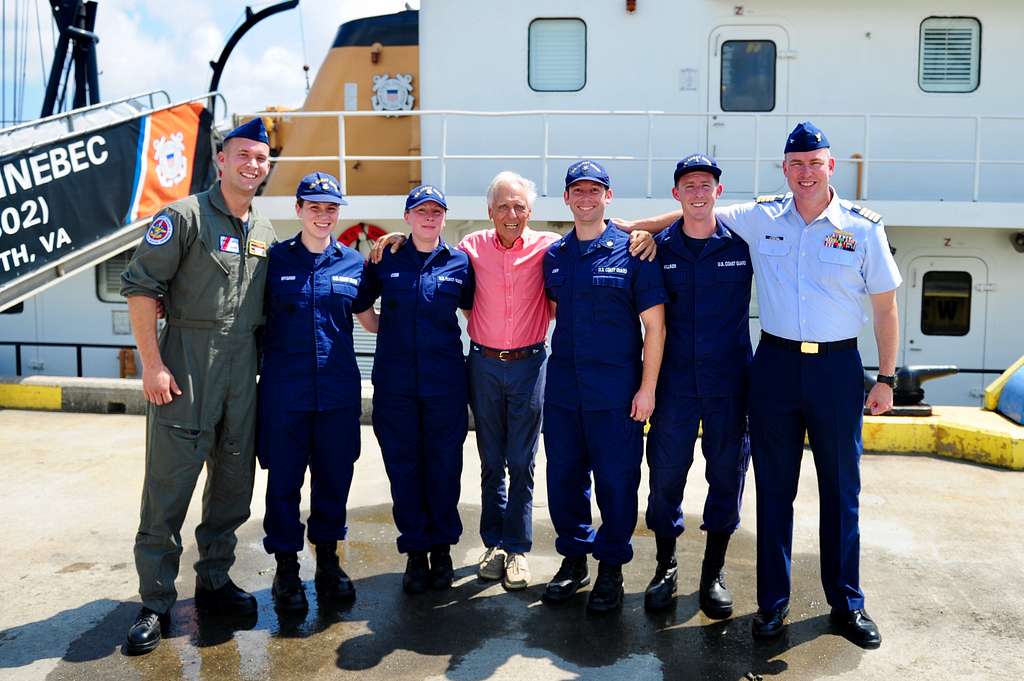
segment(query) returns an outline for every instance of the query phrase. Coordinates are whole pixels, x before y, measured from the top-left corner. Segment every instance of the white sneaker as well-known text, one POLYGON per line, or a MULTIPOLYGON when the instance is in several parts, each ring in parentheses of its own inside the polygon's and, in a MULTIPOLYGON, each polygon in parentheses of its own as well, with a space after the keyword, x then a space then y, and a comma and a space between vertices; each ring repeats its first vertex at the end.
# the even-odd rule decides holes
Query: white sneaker
POLYGON ((478 564, 478 575, 481 579, 494 581, 502 579, 505 570, 506 552, 501 548, 496 546, 487 548, 480 558, 478 564))
POLYGON ((521 590, 528 587, 531 576, 527 559, 525 553, 511 553, 507 555, 504 566, 504 577, 502 581, 503 587, 507 590, 521 590))

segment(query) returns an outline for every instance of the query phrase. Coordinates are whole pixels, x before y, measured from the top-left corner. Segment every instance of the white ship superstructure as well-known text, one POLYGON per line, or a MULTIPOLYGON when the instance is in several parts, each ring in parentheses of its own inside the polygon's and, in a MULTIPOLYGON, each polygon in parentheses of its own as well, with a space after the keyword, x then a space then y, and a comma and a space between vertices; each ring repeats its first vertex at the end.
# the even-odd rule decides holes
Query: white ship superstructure
MULTIPOLYGON (((412 110, 371 111, 372 82, 316 83, 338 91, 333 111, 320 91, 315 105, 282 119, 287 124, 314 118, 332 132, 320 149, 283 147, 279 168, 315 155, 315 166, 343 175, 353 188, 342 227, 369 222, 388 231, 401 228, 405 178, 386 193, 360 194, 358 168, 395 161, 394 149, 374 151, 375 136, 385 139, 396 114, 417 116, 408 179, 438 184, 449 195, 448 241, 488 225, 484 193, 492 175, 510 168, 536 180, 540 193, 533 215, 535 227, 564 231, 570 218, 561 196, 563 171, 573 158, 598 158, 610 169, 615 193, 611 214, 631 218, 673 211, 670 180, 675 161, 693 150, 711 153, 723 167, 727 202, 786 191, 780 165, 785 135, 797 121, 810 119, 827 131, 838 161, 834 184, 840 195, 881 213, 906 283, 900 288, 901 365, 958 365, 961 374, 926 384, 929 402, 978 404, 983 386, 1020 356, 1024 282, 1024 88, 1016 57, 1024 32, 1024 5, 996 0, 980 0, 968 6, 948 1, 798 3, 790 0, 758 0, 744 4, 714 0, 631 0, 494 3, 488 1, 424 0, 418 16, 419 68, 411 82, 412 110), (368 118, 383 115, 372 135, 351 133, 368 118)), ((48 310, 67 312, 70 282, 26 302, 22 320, 3 318, 3 336, 21 336, 46 325, 48 310)), ((278 190, 257 200, 283 236, 295 231, 293 199, 278 190)), ((867 366, 878 362, 869 322, 859 344, 867 366)), ((391 77, 386 43, 371 67, 391 77)), ((117 269, 101 266, 96 288, 117 269)), ((0 347, 0 373, 7 373, 8 356, 0 347)), ((752 334, 758 332, 756 301, 751 312, 752 334)), ((82 301, 80 315, 97 306, 82 301)))

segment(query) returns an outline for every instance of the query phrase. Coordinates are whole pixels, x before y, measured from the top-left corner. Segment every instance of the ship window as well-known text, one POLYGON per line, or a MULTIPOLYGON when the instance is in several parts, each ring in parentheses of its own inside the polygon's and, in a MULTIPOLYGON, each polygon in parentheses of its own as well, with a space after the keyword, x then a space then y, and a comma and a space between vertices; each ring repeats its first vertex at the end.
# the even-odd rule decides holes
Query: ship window
POLYGON ((529 24, 528 82, 532 90, 539 91, 580 91, 586 83, 586 25, 581 19, 571 18, 556 19, 536 19, 529 24))
POLYGON ((924 275, 922 285, 921 330, 924 335, 958 336, 968 335, 970 329, 970 323, 972 284, 972 278, 969 272, 945 271, 931 271, 924 275))
POLYGON ((980 73, 980 22, 974 18, 949 18, 929 17, 922 22, 920 33, 919 66, 919 87, 927 92, 972 92, 978 88, 980 73))
POLYGON ((771 111, 775 108, 776 58, 776 46, 773 41, 763 40, 731 40, 723 43, 721 57, 721 84, 720 107, 722 111, 750 112, 771 111))
POLYGON ((96 266, 96 284, 97 296, 102 302, 123 303, 127 300, 120 294, 121 282, 121 275, 127 268, 135 249, 131 249, 115 255, 96 266))
POLYGON ((0 314, 19 314, 23 313, 24 309, 24 302, 20 302, 1 311, 0 310, 0 314))

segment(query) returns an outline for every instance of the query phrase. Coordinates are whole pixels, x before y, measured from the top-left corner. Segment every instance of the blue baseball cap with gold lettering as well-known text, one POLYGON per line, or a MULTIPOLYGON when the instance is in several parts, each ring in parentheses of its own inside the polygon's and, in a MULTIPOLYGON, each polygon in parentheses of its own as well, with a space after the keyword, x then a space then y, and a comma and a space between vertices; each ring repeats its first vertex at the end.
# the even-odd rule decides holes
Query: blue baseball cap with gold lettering
POLYGON ((296 191, 296 198, 312 202, 332 203, 342 205, 348 204, 342 193, 337 179, 330 174, 318 171, 305 176, 300 182, 296 191))
POLYGON ((441 190, 431 185, 420 185, 409 192, 405 205, 405 210, 408 211, 426 202, 431 201, 437 203, 446 210, 448 207, 446 201, 445 196, 441 190))
POLYGON ((722 171, 713 157, 704 154, 696 153, 688 156, 678 162, 674 172, 674 183, 678 183, 679 178, 688 173, 700 171, 707 172, 713 175, 717 181, 720 178, 722 171))
POLYGON ((565 188, 579 181, 588 180, 596 182, 610 189, 610 178, 607 172, 602 165, 592 160, 580 160, 570 165, 565 176, 565 188))

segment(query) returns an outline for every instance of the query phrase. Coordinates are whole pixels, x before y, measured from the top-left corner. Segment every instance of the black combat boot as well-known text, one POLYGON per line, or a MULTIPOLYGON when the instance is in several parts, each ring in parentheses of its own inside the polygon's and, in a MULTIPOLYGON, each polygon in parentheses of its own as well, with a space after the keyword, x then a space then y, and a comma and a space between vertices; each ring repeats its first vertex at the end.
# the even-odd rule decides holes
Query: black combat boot
POLYGON ((336 542, 315 544, 316 562, 315 587, 321 601, 329 601, 339 603, 351 602, 355 597, 355 590, 352 581, 341 567, 338 559, 336 542))
POLYGON ((432 547, 430 554, 429 585, 431 589, 438 590, 445 590, 450 589, 454 580, 454 572, 449 545, 440 545, 432 547))
POLYGON ((163 636, 168 633, 170 621, 169 613, 159 613, 146 607, 142 607, 133 623, 128 631, 126 639, 126 655, 140 655, 150 652, 158 646, 163 636))
POLYGON ((609 612, 621 608, 624 594, 623 580, 621 565, 611 564, 601 560, 599 564, 598 574, 588 599, 587 606, 587 611, 600 613, 609 612))
POLYGON ((303 584, 299 575, 299 565, 296 552, 277 552, 275 556, 277 566, 273 583, 272 593, 276 609, 287 612, 295 612, 304 610, 308 608, 308 603, 303 584))
POLYGON ((708 532, 700 579, 699 600, 701 609, 707 617, 714 619, 723 619, 731 616, 733 608, 733 598, 725 584, 724 579, 725 574, 724 565, 727 548, 731 537, 731 533, 715 532, 708 532))
POLYGON ((426 551, 408 551, 406 571, 403 576, 403 589, 406 593, 414 595, 425 593, 428 587, 430 567, 426 551))
POLYGON ((649 611, 660 611, 668 609, 673 605, 677 587, 677 562, 675 556, 676 541, 675 537, 669 537, 657 536, 657 565, 655 573, 645 592, 644 603, 645 609, 649 611))
POLYGON ((587 555, 564 557, 559 569, 547 585, 542 597, 545 602, 552 603, 561 603, 568 600, 581 588, 590 583, 587 561, 587 555))

